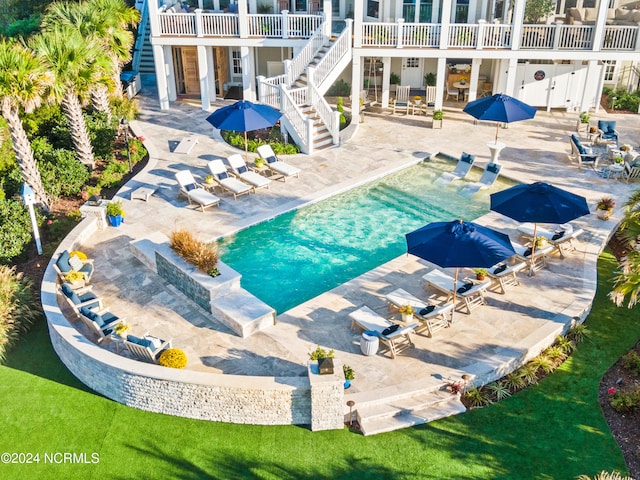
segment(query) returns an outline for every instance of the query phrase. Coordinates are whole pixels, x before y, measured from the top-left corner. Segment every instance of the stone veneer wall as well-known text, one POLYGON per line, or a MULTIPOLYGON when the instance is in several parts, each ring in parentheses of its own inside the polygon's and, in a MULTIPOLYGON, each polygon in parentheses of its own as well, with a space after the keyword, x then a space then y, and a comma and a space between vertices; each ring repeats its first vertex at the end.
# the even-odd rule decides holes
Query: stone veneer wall
POLYGON ((41 288, 41 299, 48 324, 51 342, 59 358, 80 381, 100 394, 126 405, 148 411, 199 419, 234 423, 271 425, 312 424, 315 430, 343 428, 342 400, 344 395, 339 377, 333 380, 333 387, 323 382, 316 393, 308 377, 265 377, 226 375, 171 369, 126 358, 98 346, 87 339, 68 321, 59 308, 56 287, 56 275, 53 264, 61 251, 79 249, 84 241, 98 230, 96 219, 87 218, 80 223, 60 245, 47 267, 41 288), (316 398, 316 405, 323 403, 328 410, 311 408, 312 398, 316 398), (314 410, 318 413, 316 419, 311 418, 314 410))

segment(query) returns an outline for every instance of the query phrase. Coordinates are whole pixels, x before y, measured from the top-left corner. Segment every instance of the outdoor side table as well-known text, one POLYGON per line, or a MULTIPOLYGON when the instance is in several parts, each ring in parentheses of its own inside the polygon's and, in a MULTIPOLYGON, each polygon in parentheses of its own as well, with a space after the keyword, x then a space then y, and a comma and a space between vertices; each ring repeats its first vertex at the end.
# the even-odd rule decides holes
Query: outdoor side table
POLYGON ((149 197, 155 192, 155 189, 147 187, 141 187, 131 192, 131 200, 136 199, 140 199, 146 201, 144 202, 148 201, 149 197))
POLYGON ((363 354, 367 356, 371 356, 376 355, 379 347, 379 339, 377 335, 370 334, 364 331, 361 336, 360 348, 363 354))

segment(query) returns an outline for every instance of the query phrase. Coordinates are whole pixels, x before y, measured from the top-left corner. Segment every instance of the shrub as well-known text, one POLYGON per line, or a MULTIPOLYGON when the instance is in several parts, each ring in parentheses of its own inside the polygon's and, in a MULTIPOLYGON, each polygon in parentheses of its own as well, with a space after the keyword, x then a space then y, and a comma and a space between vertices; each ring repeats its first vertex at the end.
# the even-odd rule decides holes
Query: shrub
POLYGON ((543 351, 542 354, 548 358, 553 362, 554 362, 556 366, 560 364, 566 357, 565 353, 563 352, 561 348, 556 345, 552 345, 543 351))
POLYGON ((522 389, 526 387, 526 383, 523 377, 519 374, 520 373, 516 371, 512 372, 505 376, 503 380, 510 390, 515 391, 522 389))
POLYGON ((59 149, 74 150, 73 142, 66 118, 60 106, 56 104, 44 105, 37 109, 32 113, 24 115, 23 123, 24 128, 31 140, 33 140, 37 137, 44 137, 54 148, 59 149))
POLYGON ((187 356, 181 349, 171 348, 163 351, 160 355, 158 361, 160 365, 171 368, 182 369, 186 367, 187 363, 187 356))
MULTIPOLYGON (((292 143, 284 143, 283 141, 273 140, 271 136, 267 139, 253 139, 249 138, 247 142, 247 150, 250 152, 256 152, 258 147, 267 143, 271 145, 272 149, 276 155, 281 154, 295 154, 301 152, 298 146, 292 143)), ((229 131, 224 131, 222 134, 224 140, 231 145, 244 150, 245 148, 244 135, 229 131)))
POLYGON ((571 327, 566 336, 575 344, 581 343, 585 337, 589 336, 591 332, 586 325, 582 324, 576 324, 571 327))
POLYGON ((16 273, 15 267, 0 266, 0 362, 4 361, 7 351, 14 345, 20 334, 25 333, 33 322, 40 314, 39 304, 33 295, 31 289, 31 283, 23 277, 21 273, 16 273))
POLYGON ((552 373, 555 368, 555 363, 549 358, 543 355, 539 355, 532 359, 529 364, 536 369, 536 371, 540 370, 546 374, 552 373))
POLYGON ((625 391, 616 391, 615 393, 611 394, 609 398, 611 406, 618 412, 623 413, 631 412, 640 409, 640 390, 636 389, 637 390, 625 391))
POLYGON ((96 157, 103 158, 108 158, 112 153, 114 145, 117 129, 115 121, 109 122, 104 112, 93 112, 85 116, 85 120, 91 143, 96 157))
POLYGON ((575 347, 574 342, 570 340, 567 336, 558 336, 556 339, 556 346, 566 355, 571 354, 575 347))
POLYGON ((143 144, 141 140, 137 138, 129 138, 129 149, 132 165, 136 164, 143 159, 147 155, 147 151, 143 144))
POLYGON ((350 84, 339 78, 328 90, 326 94, 328 96, 347 96, 351 94, 351 88, 350 84))
POLYGON ((171 233, 170 240, 170 247, 187 262, 195 266, 204 273, 214 276, 219 273, 217 270, 218 254, 216 245, 203 242, 194 238, 192 234, 185 230, 176 230, 171 233))
POLYGON ((530 363, 528 363, 516 369, 515 373, 521 377, 527 386, 537 384, 538 380, 537 373, 538 368, 530 363))
POLYGON ((112 115, 113 119, 119 119, 123 117, 130 121, 138 117, 140 110, 137 99, 129 99, 127 95, 122 95, 111 99, 112 115))
POLYGON ((621 364, 623 368, 629 372, 634 375, 640 375, 640 355, 636 351, 632 350, 625 354, 621 358, 621 364))
POLYGON ((511 392, 508 383, 504 381, 498 381, 492 383, 487 386, 487 390, 492 394, 493 394, 497 401, 503 400, 511 396, 511 392))
POLYGON ((32 147, 36 158, 39 162, 39 169, 44 188, 53 197, 76 195, 80 192, 83 185, 89 180, 90 174, 86 167, 79 161, 75 152, 67 149, 54 148, 44 137, 38 137, 32 141, 32 147))
POLYGON ((463 394, 463 398, 473 407, 481 407, 493 403, 486 389, 482 388, 479 389, 475 387, 473 387, 463 394))
POLYGON ((328 351, 327 351, 318 345, 316 349, 313 352, 309 353, 309 359, 312 360, 317 360, 325 358, 334 358, 335 351, 332 349, 328 351))
POLYGON ((122 202, 120 201, 112 201, 107 204, 106 213, 109 216, 124 216, 124 211, 122 207, 122 202))
POLYGON ((23 253, 27 245, 31 242, 32 236, 30 217, 26 207, 19 202, 9 199, 0 200, 0 264, 10 264, 17 257, 23 253))

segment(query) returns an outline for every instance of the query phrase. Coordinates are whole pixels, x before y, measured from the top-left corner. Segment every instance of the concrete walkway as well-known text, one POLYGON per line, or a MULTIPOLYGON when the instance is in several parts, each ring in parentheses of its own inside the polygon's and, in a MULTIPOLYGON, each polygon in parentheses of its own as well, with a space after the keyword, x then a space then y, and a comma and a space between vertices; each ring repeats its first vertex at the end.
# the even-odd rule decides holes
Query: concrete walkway
MULTIPOLYGON (((531 277, 521 275, 521 285, 503 294, 488 292, 488 305, 467 314, 457 312, 452 327, 438 331, 433 338, 415 335, 415 346, 393 360, 382 352, 372 358, 361 355, 359 347, 360 334, 349 329, 348 313, 364 304, 387 316, 384 294, 400 287, 421 298, 436 298, 434 292, 425 291, 421 277, 433 266, 406 255, 278 316, 278 325, 243 340, 199 308, 132 256, 129 242, 184 227, 203 240, 210 241, 309 202, 316 201, 424 159, 428 153, 442 152, 457 157, 464 151, 475 154, 481 167, 490 159, 486 143, 494 140, 495 124, 478 124, 459 110, 446 112, 443 130, 431 130, 429 117, 369 113, 349 143, 313 156, 295 155, 285 159, 303 170, 299 179, 273 182, 271 189, 237 198, 222 194, 221 206, 202 212, 179 198, 174 172, 189 168, 201 180, 207 175, 206 162, 238 152, 221 141, 205 119, 208 113, 186 103, 175 104, 171 110, 161 111, 152 86, 147 85, 139 97, 143 114, 131 125, 137 135, 142 136, 151 156, 148 167, 118 193, 128 217, 122 227, 102 229, 88 240, 84 250, 95 259, 94 291, 101 295, 112 311, 126 316, 135 335, 148 331, 163 338, 172 338, 175 347, 184 349, 189 359, 188 369, 217 373, 256 375, 305 375, 308 354, 317 344, 334 349, 341 361, 354 367, 357 377, 348 395, 362 398, 416 383, 437 383, 448 376, 470 371, 481 378, 493 361, 505 366, 535 349, 541 338, 589 310, 595 287, 595 258, 622 214, 618 211, 607 223, 591 215, 575 222, 586 230, 575 252, 563 259, 552 257, 548 268, 531 277), (171 153, 178 141, 194 133, 200 141, 188 155, 171 153), (157 191, 148 201, 130 200, 130 192, 141 186, 150 186, 157 191)), ((588 168, 580 170, 569 160, 569 135, 575 131, 577 113, 539 112, 534 120, 516 123, 500 131, 500 141, 507 145, 500 155, 504 175, 525 182, 542 180, 585 196, 592 207, 604 193, 614 195, 619 207, 637 185, 604 179, 588 168)), ((607 115, 604 111, 593 117, 617 119, 622 140, 637 147, 640 115, 607 115)), ((493 212, 477 221, 503 230, 516 239, 515 223, 493 212)), ((216 108, 232 102, 218 101, 216 108)))

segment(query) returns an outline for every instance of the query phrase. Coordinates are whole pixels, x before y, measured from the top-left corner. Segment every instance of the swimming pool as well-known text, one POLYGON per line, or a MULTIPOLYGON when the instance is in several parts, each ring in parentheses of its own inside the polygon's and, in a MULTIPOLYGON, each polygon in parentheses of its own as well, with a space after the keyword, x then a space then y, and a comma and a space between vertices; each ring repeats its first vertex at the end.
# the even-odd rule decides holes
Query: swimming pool
MULTIPOLYGON (((457 182, 446 188, 435 187, 432 182, 444 171, 453 170, 454 162, 435 158, 336 196, 277 217, 273 220, 256 225, 220 241, 220 258, 242 275, 241 286, 281 313, 364 273, 406 252, 405 234, 431 221, 447 221, 458 218, 473 220, 489 211, 489 193, 503 189, 513 184, 501 179, 490 189, 483 191, 470 199, 456 193, 466 182, 457 182)), ((477 180, 482 172, 475 168, 468 177, 470 182, 477 180)))

